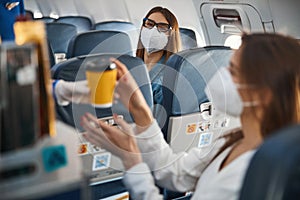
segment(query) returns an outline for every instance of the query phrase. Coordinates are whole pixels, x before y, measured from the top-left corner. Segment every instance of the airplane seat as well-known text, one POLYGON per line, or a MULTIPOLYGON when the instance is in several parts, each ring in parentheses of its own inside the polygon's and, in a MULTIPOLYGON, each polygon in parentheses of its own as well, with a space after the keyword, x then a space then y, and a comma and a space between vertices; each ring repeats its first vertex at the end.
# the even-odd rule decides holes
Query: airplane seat
POLYGON ((169 142, 168 135, 169 118, 172 116, 180 116, 188 114, 195 113, 200 111, 199 105, 208 101, 204 89, 208 81, 217 70, 222 66, 228 66, 232 51, 229 47, 219 46, 207 46, 209 47, 198 48, 182 51, 171 56, 166 63, 165 74, 163 77, 163 100, 162 107, 165 113, 165 116, 159 120, 159 125, 160 124, 166 140, 169 142))
POLYGON ((45 23, 51 23, 55 21, 55 19, 51 17, 47 16, 43 16, 42 18, 34 18, 34 20, 41 20, 45 23))
POLYGON ((189 194, 187 195, 176 198, 172 199, 175 200, 190 200, 192 197, 193 196, 189 194))
POLYGON ((48 48, 49 60, 50 68, 52 68, 55 64, 55 57, 52 46, 51 45, 48 39, 47 40, 48 48))
MULTIPOLYGON (((146 66, 143 61, 139 58, 128 55, 112 54, 97 54, 75 57, 59 63, 54 66, 51 70, 53 80, 54 79, 62 79, 66 81, 77 81, 86 79, 85 74, 85 65, 89 62, 96 59, 101 59, 107 62, 111 57, 115 57, 125 64, 135 79, 141 90, 145 98, 148 105, 152 108, 153 106, 152 91, 149 77, 148 72, 146 66)), ((99 108, 95 109, 92 105, 86 104, 79 104, 71 103, 67 106, 60 106, 56 103, 57 118, 68 124, 73 126, 80 130, 81 130, 80 121, 80 117, 86 112, 90 112, 95 114, 99 118, 107 117, 112 116, 112 112, 123 116, 127 122, 134 122, 131 116, 125 107, 120 103, 115 104, 110 108, 99 108)))
POLYGON ((95 30, 107 30, 120 31, 127 32, 132 30, 136 30, 137 29, 135 25, 130 22, 120 21, 103 21, 105 22, 100 22, 95 24, 95 30))
POLYGON ((75 25, 77 28, 77 33, 80 33, 88 31, 93 30, 94 26, 93 20, 91 18, 84 16, 62 16, 64 17, 60 17, 54 21, 56 22, 65 23, 75 25))
POLYGON ((116 31, 120 31, 125 33, 128 34, 131 40, 132 47, 134 47, 137 45, 138 39, 138 30, 136 26, 132 23, 131 22, 119 21, 103 21, 105 22, 100 22, 95 24, 95 30, 103 30, 116 31))
POLYGON ((299 199, 300 195, 300 134, 300 124, 296 125, 292 125, 284 128, 278 131, 261 145, 251 160, 244 179, 239 199, 242 200, 254 199, 263 200, 276 200, 299 199))
POLYGON ((62 57, 65 58, 70 40, 77 34, 77 29, 75 25, 63 23, 53 22, 51 23, 46 23, 46 28, 47 38, 52 48, 53 54, 54 52, 55 57, 59 55, 60 54, 62 54, 62 57))
MULTIPOLYGON (((213 108, 204 91, 206 84, 219 68, 223 66, 228 66, 232 51, 230 48, 222 46, 207 46, 209 47, 196 48, 183 51, 173 55, 168 59, 163 78, 163 104, 161 110, 164 110, 165 116, 159 116, 159 121, 164 137, 172 149, 176 153, 187 151, 194 147, 200 147, 208 142, 214 140, 211 138, 216 138, 226 131, 234 127, 239 126, 239 119, 232 119, 226 116, 221 115, 217 117, 212 117, 213 108)), ((191 196, 183 196, 186 194, 169 191, 164 192, 169 196, 177 195, 181 199, 189 199, 191 196)))
POLYGON ((182 42, 182 50, 188 50, 186 49, 196 48, 198 46, 197 43, 196 35, 194 31, 190 29, 186 28, 179 28, 181 40, 182 42))
POLYGON ((107 53, 124 54, 132 55, 132 49, 129 36, 127 34, 117 31, 100 31, 96 30, 94 31, 90 31, 79 34, 72 38, 70 42, 68 47, 67 58, 71 58, 73 57, 91 54, 103 53, 107 53))

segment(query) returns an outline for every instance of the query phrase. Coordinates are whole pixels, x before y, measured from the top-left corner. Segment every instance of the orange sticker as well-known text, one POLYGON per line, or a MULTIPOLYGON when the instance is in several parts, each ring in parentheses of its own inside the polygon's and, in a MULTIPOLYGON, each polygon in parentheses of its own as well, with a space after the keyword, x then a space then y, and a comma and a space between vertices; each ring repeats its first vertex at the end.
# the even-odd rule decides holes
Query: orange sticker
POLYGON ((79 155, 83 154, 87 154, 88 152, 88 144, 87 143, 83 143, 79 145, 78 150, 78 154, 81 154, 79 155))
POLYGON ((195 124, 188 124, 186 129, 186 133, 188 134, 192 134, 196 132, 196 129, 197 125, 195 124))

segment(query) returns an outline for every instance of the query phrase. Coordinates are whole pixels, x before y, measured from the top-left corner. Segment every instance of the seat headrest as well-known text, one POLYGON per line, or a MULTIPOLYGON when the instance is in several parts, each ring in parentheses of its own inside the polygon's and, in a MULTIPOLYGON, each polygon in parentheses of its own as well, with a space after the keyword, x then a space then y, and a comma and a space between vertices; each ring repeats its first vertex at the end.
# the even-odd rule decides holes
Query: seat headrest
POLYGON ((169 70, 172 75, 165 76, 163 80, 163 85, 168 88, 172 92, 171 96, 168 95, 164 96, 172 106, 171 113, 169 113, 173 115, 190 114, 188 113, 199 111, 199 105, 202 103, 208 101, 204 91, 206 84, 213 75, 220 67, 227 66, 229 62, 232 52, 230 48, 221 46, 219 47, 207 47, 184 51, 174 55, 168 60, 166 65, 168 66, 169 70))
POLYGON ((64 16, 54 20, 57 22, 59 22, 71 24, 75 25, 77 28, 78 33, 80 33, 92 30, 93 28, 93 22, 89 17, 83 16, 64 16))
POLYGON ((83 55, 102 53, 106 53, 125 54, 132 55, 132 50, 129 36, 123 32, 117 31, 90 31, 83 33, 79 34, 70 41, 68 49, 67 58, 70 58, 83 55))
POLYGON ((126 31, 136 30, 136 29, 135 25, 129 22, 117 21, 103 21, 105 22, 100 22, 95 24, 95 30, 110 30, 121 31, 128 32, 126 31))
POLYGON ((67 53, 68 45, 69 45, 69 41, 77 34, 77 27, 71 24, 61 23, 53 22, 51 23, 46 23, 46 28, 47 36, 48 40, 51 45, 52 49, 54 53, 67 53))
POLYGON ((197 41, 195 32, 193 30, 186 28, 179 28, 180 34, 182 45, 182 50, 188 50, 186 49, 196 48, 197 46, 197 41))

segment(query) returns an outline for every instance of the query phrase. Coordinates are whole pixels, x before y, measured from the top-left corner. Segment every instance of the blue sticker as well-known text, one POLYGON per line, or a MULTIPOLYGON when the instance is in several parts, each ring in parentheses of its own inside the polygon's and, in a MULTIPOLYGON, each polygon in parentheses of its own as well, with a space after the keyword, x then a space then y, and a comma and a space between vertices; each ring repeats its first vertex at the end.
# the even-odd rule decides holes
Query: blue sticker
POLYGON ((212 133, 204 133, 200 135, 200 138, 198 146, 199 148, 202 147, 210 145, 212 141, 212 133))
POLYGON ((109 153, 102 153, 104 154, 100 154, 94 155, 93 164, 93 171, 98 170, 105 169, 109 167, 111 158, 111 154, 109 153))
POLYGON ((65 167, 67 164, 67 157, 66 150, 64 145, 61 145, 57 146, 50 146, 43 149, 42 150, 42 156, 44 167, 46 172, 51 172, 63 167, 65 167))

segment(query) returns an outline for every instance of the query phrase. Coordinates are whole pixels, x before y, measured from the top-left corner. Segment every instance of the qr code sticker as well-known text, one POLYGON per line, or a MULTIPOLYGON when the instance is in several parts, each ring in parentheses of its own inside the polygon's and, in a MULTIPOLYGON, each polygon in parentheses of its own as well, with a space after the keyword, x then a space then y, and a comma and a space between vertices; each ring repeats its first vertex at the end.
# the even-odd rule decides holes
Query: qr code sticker
POLYGON ((200 135, 199 143, 198 146, 199 148, 207 146, 211 144, 212 140, 213 133, 204 133, 200 135))
POLYGON ((102 154, 97 154, 93 156, 93 171, 104 169, 108 168, 110 166, 111 154, 109 153, 104 153, 102 154))

